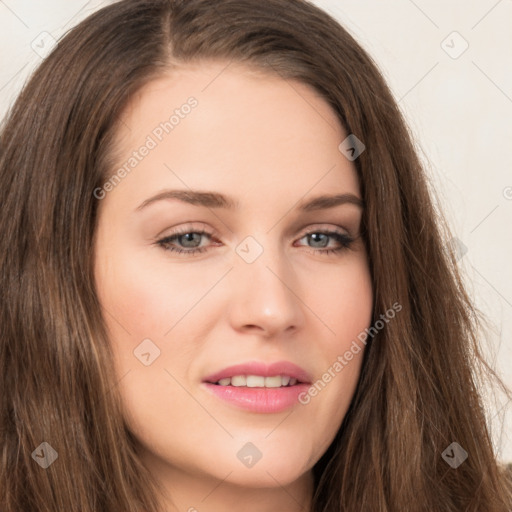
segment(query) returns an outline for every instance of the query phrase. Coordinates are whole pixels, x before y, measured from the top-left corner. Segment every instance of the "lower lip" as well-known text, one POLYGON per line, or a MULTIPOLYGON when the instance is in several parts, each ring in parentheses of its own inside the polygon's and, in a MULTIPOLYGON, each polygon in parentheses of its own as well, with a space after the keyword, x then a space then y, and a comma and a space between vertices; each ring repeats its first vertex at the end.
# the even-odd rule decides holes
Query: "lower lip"
POLYGON ((292 407, 299 402, 298 398, 300 394, 309 388, 309 384, 298 384, 290 387, 270 388, 252 388, 246 387, 224 386, 208 383, 204 383, 205 387, 216 396, 229 403, 241 409, 259 413, 276 413, 281 412, 292 407))

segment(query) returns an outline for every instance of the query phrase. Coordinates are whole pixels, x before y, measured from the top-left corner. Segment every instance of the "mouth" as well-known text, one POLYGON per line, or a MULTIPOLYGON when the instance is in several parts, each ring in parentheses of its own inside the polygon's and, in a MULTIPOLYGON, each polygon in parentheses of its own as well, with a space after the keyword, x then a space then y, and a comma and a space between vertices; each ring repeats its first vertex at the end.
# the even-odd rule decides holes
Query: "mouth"
POLYGON ((288 376, 289 375, 283 376, 278 375, 265 377, 260 375, 235 375, 237 376, 223 378, 216 382, 210 383, 221 386, 244 387, 251 388, 261 387, 270 388, 290 387, 300 383, 296 378, 288 376))
POLYGON ((203 385, 206 390, 229 405, 239 409, 259 413, 278 413, 290 408, 297 404, 299 394, 307 389, 311 384, 311 378, 307 372, 291 362, 283 361, 269 365, 255 362, 228 367, 203 379, 203 385))

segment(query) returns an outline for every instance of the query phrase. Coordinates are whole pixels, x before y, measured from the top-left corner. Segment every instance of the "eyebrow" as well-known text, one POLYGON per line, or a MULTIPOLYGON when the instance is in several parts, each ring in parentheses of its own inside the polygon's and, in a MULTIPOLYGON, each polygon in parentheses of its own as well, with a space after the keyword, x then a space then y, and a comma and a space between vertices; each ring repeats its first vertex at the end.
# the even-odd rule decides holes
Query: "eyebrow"
MULTIPOLYGON (((220 193, 207 191, 187 190, 165 190, 147 199, 136 208, 137 212, 158 201, 175 199, 190 204, 209 208, 240 209, 240 203, 232 198, 220 193)), ((347 204, 351 204, 363 208, 363 201, 355 195, 350 193, 344 193, 332 195, 323 195, 317 196, 311 199, 300 201, 296 207, 299 211, 308 212, 333 208, 340 205, 347 204)))

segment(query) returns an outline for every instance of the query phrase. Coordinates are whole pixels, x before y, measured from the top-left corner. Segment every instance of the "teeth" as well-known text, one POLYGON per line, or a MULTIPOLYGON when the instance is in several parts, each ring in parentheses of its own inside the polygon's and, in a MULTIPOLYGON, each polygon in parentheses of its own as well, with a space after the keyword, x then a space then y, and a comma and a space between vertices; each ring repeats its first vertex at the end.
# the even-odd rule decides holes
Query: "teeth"
POLYGON ((265 377, 260 376, 256 376, 250 375, 251 376, 247 376, 247 387, 264 387, 265 385, 265 377))
POLYGON ((266 377, 254 375, 239 375, 234 377, 220 379, 216 384, 223 386, 246 387, 259 387, 276 388, 296 385, 298 381, 296 378, 292 378, 288 376, 274 376, 266 377))
POLYGON ((281 387, 282 385, 282 380, 280 376, 273 376, 271 377, 265 377, 264 382, 265 387, 276 388, 281 387))
POLYGON ((246 386, 247 384, 247 380, 246 376, 233 376, 231 379, 231 385, 234 386, 246 386))

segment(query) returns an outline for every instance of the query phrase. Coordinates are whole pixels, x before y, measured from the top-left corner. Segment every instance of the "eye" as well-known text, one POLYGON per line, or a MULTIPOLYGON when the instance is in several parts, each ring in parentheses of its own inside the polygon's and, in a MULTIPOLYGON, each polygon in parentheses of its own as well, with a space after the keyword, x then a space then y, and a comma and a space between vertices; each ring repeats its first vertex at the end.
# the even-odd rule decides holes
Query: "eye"
POLYGON ((316 249, 320 248, 324 250, 315 250, 312 252, 327 254, 333 254, 338 253, 350 248, 355 239, 346 234, 336 231, 328 231, 314 230, 316 231, 311 231, 305 234, 300 240, 306 238, 308 242, 313 243, 313 248, 316 249), (339 246, 325 249, 329 243, 329 239, 334 239, 339 246))
MULTIPOLYGON (((175 253, 192 255, 204 252, 208 250, 207 246, 201 246, 201 241, 203 237, 211 239, 214 235, 204 230, 195 230, 185 229, 165 237, 157 241, 156 244, 165 250, 175 253)), ((313 230, 304 234, 299 240, 307 239, 308 243, 314 244, 308 248, 315 254, 332 254, 339 253, 350 248, 355 239, 344 233, 336 231, 313 230), (337 246, 328 248, 330 240, 334 240, 337 246)))
POLYGON ((177 253, 181 253, 194 254, 206 251, 207 247, 200 247, 201 237, 205 236, 211 238, 213 235, 204 230, 195 231, 187 230, 182 230, 184 231, 177 232, 157 241, 157 244, 165 250, 177 253), (175 241, 183 245, 184 249, 175 246, 175 241))

